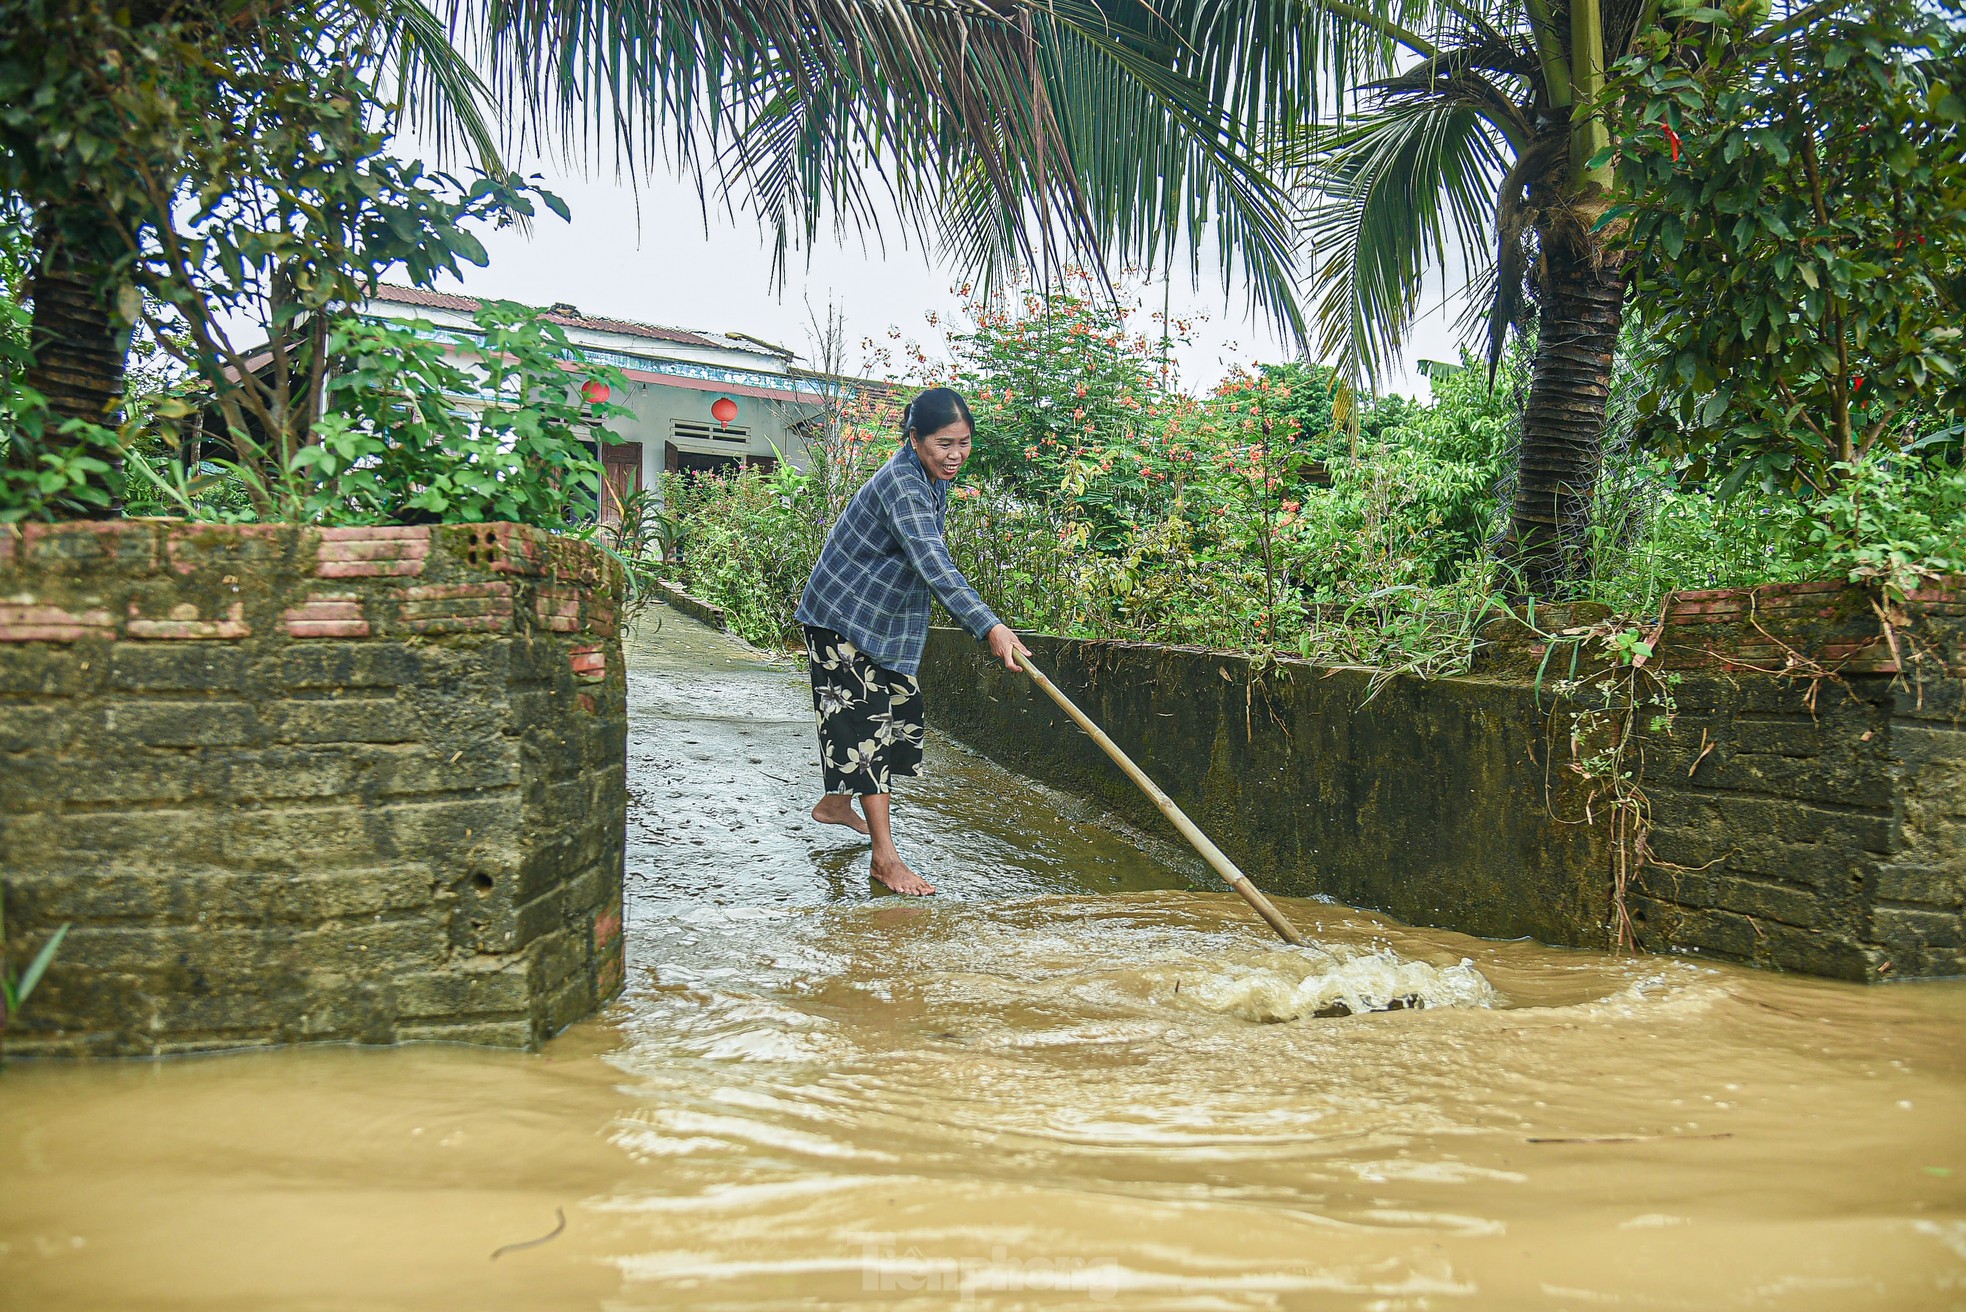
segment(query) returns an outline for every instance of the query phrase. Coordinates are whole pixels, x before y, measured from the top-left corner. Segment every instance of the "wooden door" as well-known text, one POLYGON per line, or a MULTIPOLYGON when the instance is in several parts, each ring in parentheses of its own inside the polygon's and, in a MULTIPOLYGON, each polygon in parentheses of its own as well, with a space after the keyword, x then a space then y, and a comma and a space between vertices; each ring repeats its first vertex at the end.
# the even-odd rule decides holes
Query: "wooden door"
POLYGON ((619 522, 622 517, 622 509, 642 487, 643 445, 638 442, 620 442, 602 447, 602 464, 603 474, 601 522, 607 524, 619 522))

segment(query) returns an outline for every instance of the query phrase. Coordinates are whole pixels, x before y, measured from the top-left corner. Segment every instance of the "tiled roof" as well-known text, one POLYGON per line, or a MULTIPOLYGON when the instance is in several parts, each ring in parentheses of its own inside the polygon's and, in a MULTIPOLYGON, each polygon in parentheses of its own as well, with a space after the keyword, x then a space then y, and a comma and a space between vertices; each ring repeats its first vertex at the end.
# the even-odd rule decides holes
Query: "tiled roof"
POLYGON ((385 283, 378 286, 371 299, 381 301, 469 313, 479 308, 480 303, 476 298, 424 289, 397 286, 385 283))
MULTIPOLYGON (((592 316, 546 308, 541 314, 547 321, 569 328, 578 328, 702 348, 743 351, 754 354, 790 355, 756 339, 714 335, 614 318, 592 316)), ((467 313, 477 310, 482 303, 480 298, 382 283, 371 297, 374 301, 467 313)))

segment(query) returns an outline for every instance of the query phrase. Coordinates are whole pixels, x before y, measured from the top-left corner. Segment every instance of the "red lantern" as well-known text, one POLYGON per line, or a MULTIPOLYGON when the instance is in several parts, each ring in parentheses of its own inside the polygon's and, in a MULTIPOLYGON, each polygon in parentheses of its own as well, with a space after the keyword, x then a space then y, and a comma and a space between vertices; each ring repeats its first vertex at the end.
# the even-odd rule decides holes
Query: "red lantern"
POLYGON ((611 395, 611 389, 609 385, 599 380, 589 380, 583 384, 580 390, 583 398, 587 403, 597 405, 606 403, 611 395))
POLYGON ((711 410, 712 416, 718 421, 721 426, 727 427, 738 415, 738 406, 733 400, 727 397, 721 397, 713 403, 711 410))

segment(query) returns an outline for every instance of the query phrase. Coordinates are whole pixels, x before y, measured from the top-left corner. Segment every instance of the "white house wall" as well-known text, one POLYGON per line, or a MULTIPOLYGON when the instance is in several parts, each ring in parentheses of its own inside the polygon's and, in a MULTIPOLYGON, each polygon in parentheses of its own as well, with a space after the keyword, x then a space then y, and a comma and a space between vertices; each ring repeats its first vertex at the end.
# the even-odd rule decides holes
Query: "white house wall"
MULTIPOLYGON (((710 407, 724 393, 702 391, 631 379, 623 392, 619 390, 609 399, 633 412, 610 426, 622 439, 643 443, 642 485, 657 488, 665 466, 666 449, 676 420, 717 426, 710 407)), ((748 428, 751 436, 743 454, 754 457, 780 455, 801 470, 808 466, 808 453, 791 425, 820 413, 816 406, 741 396, 730 396, 739 408, 733 426, 748 428)), ((685 441, 678 444, 681 449, 716 454, 736 454, 734 448, 700 446, 685 441)))
MULTIPOLYGON (((632 413, 610 426, 623 440, 642 443, 642 487, 658 490, 666 464, 666 447, 673 439, 682 452, 781 458, 800 470, 809 467, 808 452, 793 426, 823 413, 823 403, 754 395, 761 391, 810 393, 819 386, 812 378, 792 373, 788 355, 712 334, 693 334, 715 342, 672 342, 584 326, 561 324, 569 343, 592 358, 621 370, 629 381, 609 398, 632 413), (750 430, 744 448, 674 439, 674 421, 718 426, 710 407, 727 395, 739 408, 731 426, 750 430), (689 381, 672 383, 664 378, 681 376, 689 381)), ((475 335, 475 324, 469 311, 377 299, 364 307, 368 314, 399 321, 420 320, 440 329, 475 335)))

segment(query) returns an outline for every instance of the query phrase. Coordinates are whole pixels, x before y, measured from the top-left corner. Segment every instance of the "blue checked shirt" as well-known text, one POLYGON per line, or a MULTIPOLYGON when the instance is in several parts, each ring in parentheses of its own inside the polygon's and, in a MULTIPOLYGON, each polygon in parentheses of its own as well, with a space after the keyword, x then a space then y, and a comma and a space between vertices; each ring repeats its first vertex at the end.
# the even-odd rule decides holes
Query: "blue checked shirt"
POLYGON ((951 558, 943 536, 948 484, 931 477, 910 444, 906 444, 859 489, 829 534, 795 616, 799 622, 831 629, 852 641, 874 664, 913 677, 918 671, 930 624, 931 596, 941 601, 956 621, 980 639, 1001 622, 962 575, 951 558))

